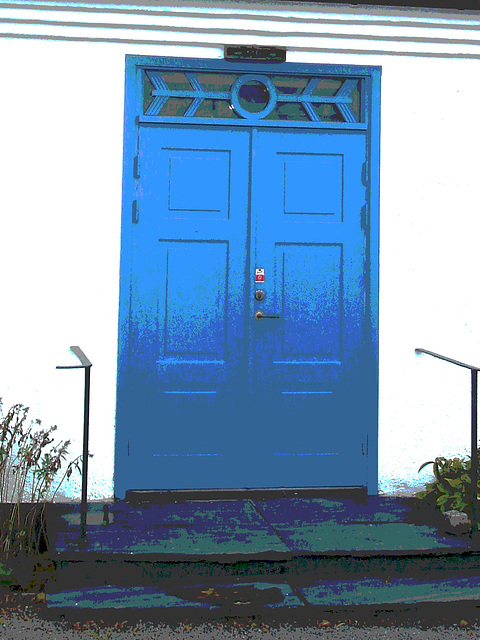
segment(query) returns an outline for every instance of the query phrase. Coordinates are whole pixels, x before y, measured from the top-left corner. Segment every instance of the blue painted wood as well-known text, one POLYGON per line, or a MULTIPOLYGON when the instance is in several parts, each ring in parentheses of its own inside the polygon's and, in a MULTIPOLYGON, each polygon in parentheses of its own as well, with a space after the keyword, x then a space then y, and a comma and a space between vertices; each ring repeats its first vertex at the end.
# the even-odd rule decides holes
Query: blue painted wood
MULTIPOLYGON (((233 84, 230 91, 210 90, 204 89, 195 73, 185 72, 187 78, 193 87, 189 90, 175 90, 168 87, 162 76, 162 72, 147 70, 147 75, 155 88, 151 93, 155 98, 146 110, 145 115, 159 115, 162 107, 169 97, 197 99, 201 101, 208 98, 217 99, 229 99, 238 97, 239 88, 247 82, 256 81, 266 85, 271 92, 272 100, 282 102, 319 103, 346 105, 350 104, 352 100, 351 95, 359 79, 346 79, 336 94, 332 96, 312 95, 321 78, 317 76, 310 79, 308 84, 301 94, 293 95, 278 93, 272 81, 268 75, 262 75, 251 73, 246 73, 237 79, 233 84)), ((251 112, 245 111, 242 115, 247 118, 251 116, 251 112)), ((319 117, 312 117, 316 121, 319 117)), ((188 115, 194 115, 194 111, 188 115)), ((352 113, 353 121, 356 121, 352 113)))
POLYGON ((366 152, 364 135, 288 133, 261 130, 254 137, 254 162, 252 170, 252 253, 255 257, 255 267, 265 267, 265 300, 254 303, 254 309, 281 315, 279 320, 251 321, 253 395, 256 409, 252 417, 251 437, 256 441, 256 463, 249 472, 257 486, 366 486, 366 471, 362 445, 368 426, 363 422, 362 399, 366 392, 363 376, 363 345, 362 326, 364 310, 364 232, 361 225, 361 209, 365 202, 365 188, 362 182, 362 168, 366 152))
MULTIPOLYGON (((309 79, 305 89, 298 94, 286 94, 278 91, 273 81, 274 74, 243 73, 232 83, 229 91, 217 90, 208 90, 203 87, 196 73, 185 71, 185 76, 190 84, 190 89, 177 90, 169 87, 165 81, 162 70, 145 69, 147 76, 154 88, 151 92, 153 100, 143 114, 151 121, 163 122, 166 116, 160 112, 169 98, 191 99, 190 103, 183 115, 169 118, 172 122, 182 124, 186 122, 197 123, 196 112, 205 99, 228 100, 237 114, 247 121, 259 122, 271 113, 277 103, 296 103, 302 105, 311 122, 302 121, 303 127, 316 126, 323 120, 312 106, 316 104, 329 104, 336 105, 345 122, 357 124, 357 119, 351 107, 352 95, 358 84, 359 78, 343 78, 343 83, 335 94, 330 96, 313 95, 323 78, 317 74, 309 79), (243 107, 239 98, 240 89, 252 82, 263 85, 269 100, 263 109, 253 112, 243 107)), ((228 118, 228 124, 234 126, 241 123, 241 121, 228 118)), ((361 108, 360 112, 364 116, 366 110, 361 108)), ((224 76, 231 79, 231 72, 224 76)), ((272 119, 267 123, 272 125, 272 119)), ((293 117, 289 122, 295 121, 293 117)), ((213 77, 218 78, 218 73, 213 77)))
POLYGON ((232 100, 234 108, 241 117, 237 119, 228 119, 228 126, 271 126, 273 121, 262 119, 268 114, 270 109, 265 109, 260 116, 243 110, 238 103, 238 92, 235 84, 227 91, 206 90, 199 81, 197 72, 209 72, 233 74, 242 74, 242 78, 238 78, 237 82, 243 83, 244 78, 256 76, 266 78, 266 85, 275 74, 279 74, 283 77, 290 75, 307 75, 311 78, 305 90, 300 94, 284 94, 276 90, 270 91, 272 102, 295 103, 301 104, 311 121, 294 122, 275 121, 275 126, 286 127, 330 128, 351 130, 360 129, 366 130, 371 116, 370 110, 361 106, 359 123, 351 107, 353 91, 360 80, 360 101, 364 104, 366 96, 365 86, 380 68, 343 65, 336 66, 302 63, 298 64, 286 63, 277 64, 263 63, 248 64, 222 60, 191 60, 183 58, 162 58, 127 56, 127 65, 138 68, 142 74, 145 69, 154 87, 152 93, 153 99, 144 116, 142 110, 137 114, 141 122, 153 121, 158 122, 201 124, 225 124, 225 120, 213 118, 197 118, 196 113, 203 100, 213 98, 224 100, 232 100), (160 110, 168 97, 191 99, 191 103, 184 114, 180 117, 160 115, 160 110), (162 69, 183 72, 190 82, 191 89, 177 90, 168 86, 161 76, 162 69), (332 76, 336 79, 344 79, 343 85, 333 96, 313 95, 319 79, 332 76), (322 122, 312 104, 334 104, 346 122, 322 122))
MULTIPOLYGON (((367 486, 376 493, 376 477, 377 353, 378 224, 374 219, 378 198, 366 212, 370 187, 379 177, 367 178, 370 155, 378 162, 378 130, 365 136, 366 125, 353 122, 339 123, 313 123, 319 132, 273 126, 263 129, 219 127, 220 121, 208 120, 209 126, 174 127, 168 118, 161 127, 155 117, 142 116, 141 94, 133 89, 141 83, 142 66, 239 71, 245 66, 225 62, 130 58, 127 65, 127 86, 124 209, 130 211, 122 232, 122 268, 115 482, 115 495, 122 498, 126 489, 175 489, 295 486, 367 486), (267 297, 261 304, 254 302, 254 267, 265 267, 267 297), (257 309, 280 315, 280 320, 254 320, 257 309), (131 225, 131 200, 138 201, 138 224, 131 225), (367 446, 374 457, 366 468, 367 446), (133 132, 140 131, 137 145, 133 132), (138 155, 138 172, 133 160, 138 155)), ((372 83, 372 69, 288 64, 288 72, 365 76, 362 119, 370 123, 379 83, 372 83)), ((286 72, 286 66, 255 64, 255 73, 286 72)))
POLYGON ((136 116, 141 110, 141 96, 137 90, 138 72, 135 64, 127 64, 125 80, 124 147, 123 168, 122 211, 121 234, 119 300, 118 344, 116 398, 115 441, 115 496, 124 498, 129 466, 129 442, 135 421, 136 386, 128 375, 129 360, 130 300, 131 261, 134 249, 132 240, 134 229, 132 222, 132 202, 135 202, 136 192, 136 167, 138 131, 136 123, 136 116))
MULTIPOLYGON (((308 128, 331 130, 360 131, 365 131, 369 128, 366 123, 346 122, 331 122, 313 121, 307 123, 308 128)), ((166 116, 161 118, 161 124, 188 124, 209 126, 216 125, 225 126, 229 121, 224 119, 208 118, 189 118, 185 117, 181 118, 171 117, 166 116)), ((270 128, 274 122, 275 128, 286 129, 305 129, 305 122, 287 121, 281 121, 261 120, 254 121, 255 127, 266 127, 270 128)), ((141 123, 160 123, 159 116, 139 115, 137 120, 141 123)), ((235 127, 248 128, 252 127, 253 121, 240 119, 235 121, 235 127)))
POLYGON ((378 493, 378 397, 379 375, 379 246, 380 194, 380 97, 381 69, 374 69, 365 84, 365 108, 369 118, 368 147, 369 162, 365 165, 368 169, 365 184, 368 191, 369 225, 367 229, 368 239, 366 247, 367 273, 369 288, 366 300, 364 330, 365 356, 365 380, 368 380, 369 392, 364 401, 365 421, 369 424, 365 449, 367 453, 367 489, 370 496, 378 493))
POLYGON ((364 233, 361 227, 361 210, 366 198, 361 174, 365 156, 365 136, 314 136, 303 133, 260 132, 253 138, 251 278, 256 267, 265 267, 265 301, 253 303, 246 276, 249 175, 249 137, 247 132, 140 127, 139 151, 141 164, 139 187, 140 221, 135 230, 130 325, 132 385, 140 385, 135 411, 141 438, 129 441, 130 473, 138 488, 185 488, 305 486, 362 486, 366 484, 365 458, 361 450, 365 428, 361 421, 362 374, 362 331, 364 288, 364 233), (254 320, 254 312, 280 313, 280 320, 254 320))
POLYGON ((208 71, 217 70, 235 73, 243 73, 247 71, 258 73, 300 74, 307 74, 312 75, 370 77, 375 72, 381 69, 381 67, 357 65, 340 64, 336 65, 312 63, 283 63, 259 62, 251 63, 227 61, 220 59, 150 56, 126 55, 126 68, 136 69, 141 67, 146 68, 168 68, 172 70, 190 70, 197 71, 201 70, 208 71))
POLYGON ((247 343, 245 333, 249 135, 247 131, 184 128, 173 130, 163 127, 141 126, 140 133, 139 223, 135 227, 130 320, 130 381, 137 391, 131 419, 135 421, 129 448, 129 478, 136 488, 186 488, 239 486, 238 468, 244 462, 237 456, 237 444, 246 420, 245 399, 247 343))

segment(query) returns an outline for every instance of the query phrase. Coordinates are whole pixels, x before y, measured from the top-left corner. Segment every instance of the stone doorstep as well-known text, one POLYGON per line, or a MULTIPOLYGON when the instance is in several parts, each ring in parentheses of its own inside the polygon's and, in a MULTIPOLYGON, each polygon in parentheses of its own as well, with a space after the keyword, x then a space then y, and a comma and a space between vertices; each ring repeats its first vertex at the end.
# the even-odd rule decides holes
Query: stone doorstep
MULTIPOLYGON (((353 532, 361 529, 363 535, 375 540, 375 531, 384 533, 399 525, 402 530, 420 532, 419 540, 439 540, 441 544, 429 549, 391 552, 383 550, 349 549, 298 553, 290 551, 285 557, 268 559, 265 550, 255 558, 240 554, 230 554, 221 559, 207 556, 202 552, 195 556, 155 554, 143 558, 132 552, 119 557, 106 549, 89 554, 87 549, 57 554, 58 583, 49 585, 47 604, 50 611, 105 611, 123 607, 133 611, 145 609, 163 611, 202 611, 212 615, 249 615, 260 610, 291 611, 314 606, 347 606, 425 602, 480 601, 480 554, 473 552, 460 536, 443 536, 424 524, 413 525, 402 522, 402 509, 394 510, 393 522, 388 518, 370 522, 337 523, 334 528, 353 532), (450 573, 450 582, 443 577, 446 570, 450 573), (445 542, 451 540, 452 548, 445 542)), ((112 521, 113 512, 122 513, 122 504, 111 506, 107 527, 102 504, 89 509, 91 533, 109 537, 115 530, 112 521)), ((158 531, 175 530, 179 533, 189 531, 184 522, 189 506, 182 502, 178 508, 171 504, 165 513, 168 521, 156 526, 158 531)), ((64 508, 63 521, 66 534, 79 533, 80 514, 64 508)), ((296 534, 301 527, 292 525, 288 530, 277 525, 269 532, 283 540, 290 529, 296 534)), ((226 507, 222 517, 235 517, 239 505, 232 501, 226 507)), ((206 501, 205 506, 207 517, 215 517, 215 501, 206 501)), ((268 516, 261 526, 267 529, 271 526, 272 516, 263 509, 268 516)), ((155 512, 154 508, 148 512, 147 521, 155 512)), ((326 531, 334 526, 325 521, 326 531)), ((128 526, 135 532, 138 527, 128 526)))
POLYGON ((388 583, 400 578, 412 580, 424 579, 431 581, 439 580, 447 574, 460 579, 474 578, 480 574, 480 559, 478 555, 453 554, 420 556, 381 556, 370 557, 360 556, 294 557, 287 561, 270 562, 264 561, 250 562, 240 561, 229 564, 218 562, 201 561, 155 562, 150 561, 105 559, 88 561, 58 562, 55 580, 47 583, 47 592, 51 594, 62 591, 68 591, 79 585, 87 589, 94 589, 109 585, 124 589, 146 587, 156 589, 164 583, 187 585, 197 583, 217 583, 233 581, 285 581, 291 584, 308 584, 320 578, 325 581, 342 580, 380 580, 388 583))
POLYGON ((155 587, 142 586, 122 587, 115 585, 106 585, 47 594, 47 607, 51 610, 59 609, 66 611, 122 609, 135 610, 173 610, 194 611, 220 615, 249 615, 261 613, 266 610, 286 609, 291 610, 315 607, 327 607, 376 606, 446 602, 478 602, 480 598, 480 576, 465 578, 448 576, 431 580, 398 577, 387 580, 379 578, 361 578, 346 580, 318 580, 304 584, 287 581, 260 581, 212 582, 187 585, 167 581, 155 587))
POLYGON ((295 594, 291 586, 283 581, 241 581, 213 583, 209 581, 205 583, 185 584, 170 580, 155 586, 138 586, 124 587, 113 585, 106 585, 69 590, 47 595, 47 606, 54 607, 80 609, 100 609, 117 608, 148 609, 160 607, 167 608, 183 607, 206 610, 227 610, 257 611, 264 607, 276 607, 280 606, 297 607, 303 606, 304 601, 295 594))
POLYGON ((79 505, 60 506, 49 513, 47 524, 57 556, 77 554, 79 558, 89 550, 99 555, 108 553, 117 554, 123 549, 126 555, 138 555, 159 554, 164 556, 200 558, 206 555, 224 554, 226 560, 233 555, 244 555, 253 558, 266 554, 314 553, 352 551, 363 551, 367 553, 396 551, 468 549, 469 543, 466 536, 441 534, 435 527, 422 524, 405 522, 405 501, 382 501, 377 498, 366 505, 349 500, 293 499, 268 500, 263 502, 241 501, 206 501, 187 503, 150 504, 133 506, 125 503, 115 503, 108 509, 100 504, 90 505, 87 517, 87 539, 85 545, 78 545, 80 518, 79 505), (326 520, 319 522, 319 515, 326 520))
MULTIPOLYGON (((210 577, 218 580, 247 579, 253 575, 262 575, 264 580, 284 576, 288 579, 313 575, 346 580, 363 576, 372 579, 415 578, 427 571, 432 580, 439 571, 476 571, 480 565, 478 556, 461 536, 436 535, 432 527, 401 522, 403 510, 393 503, 394 517, 384 518, 389 509, 377 513, 377 522, 357 522, 350 512, 353 521, 346 524, 325 522, 314 526, 308 525, 285 528, 270 525, 277 505, 289 506, 284 500, 264 503, 268 518, 262 518, 259 512, 251 509, 243 527, 248 536, 239 546, 228 541, 233 531, 202 534, 195 533, 191 522, 192 508, 184 503, 161 508, 162 525, 156 520, 158 506, 145 505, 146 540, 138 527, 138 518, 142 518, 144 508, 126 506, 135 519, 128 524, 126 538, 121 533, 123 525, 111 522, 114 514, 124 523, 124 506, 121 502, 111 506, 107 527, 103 505, 89 505, 90 531, 85 545, 78 545, 80 517, 79 505, 61 508, 58 512, 63 523, 60 532, 60 548, 50 554, 57 565, 57 583, 49 583, 49 592, 71 589, 80 584, 86 588, 99 588, 106 585, 148 587, 154 588, 165 579, 202 581, 210 577), (402 541, 412 535, 414 543, 403 550, 384 544, 385 540, 402 541), (291 544, 299 534, 305 549, 299 549, 291 544), (217 534, 226 539, 220 546, 216 538, 217 534), (136 537, 143 543, 131 546, 136 537), (349 545, 339 544, 339 540, 349 540, 349 545), (327 532, 330 541, 319 537, 327 532), (148 546, 159 540, 160 546, 148 546), (415 544, 425 547, 420 551, 415 544)), ((239 500, 227 503, 220 519, 227 524, 229 518, 236 519, 242 511, 239 500)), ((318 510, 318 503, 299 500, 296 517, 310 514, 312 506, 318 510)), ((207 522, 215 521, 218 505, 213 501, 204 505, 207 522)), ((192 515, 201 505, 195 503, 192 515)))

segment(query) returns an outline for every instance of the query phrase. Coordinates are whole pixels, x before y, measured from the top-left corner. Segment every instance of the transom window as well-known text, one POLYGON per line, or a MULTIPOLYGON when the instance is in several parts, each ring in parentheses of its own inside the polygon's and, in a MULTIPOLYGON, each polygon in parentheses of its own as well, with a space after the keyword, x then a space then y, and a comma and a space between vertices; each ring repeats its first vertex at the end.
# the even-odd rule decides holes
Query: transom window
POLYGON ((363 110, 361 106, 361 78, 350 77, 284 75, 259 73, 234 73, 183 71, 168 71, 146 68, 143 73, 143 114, 148 117, 175 119, 202 119, 256 122, 261 121, 280 121, 306 123, 364 123, 363 110))

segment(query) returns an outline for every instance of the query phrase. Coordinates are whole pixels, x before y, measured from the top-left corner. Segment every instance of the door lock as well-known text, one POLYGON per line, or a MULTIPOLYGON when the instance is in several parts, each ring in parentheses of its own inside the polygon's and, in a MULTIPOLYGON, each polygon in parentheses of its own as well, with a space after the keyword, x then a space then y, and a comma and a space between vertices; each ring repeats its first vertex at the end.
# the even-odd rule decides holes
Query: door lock
POLYGON ((257 301, 260 301, 264 299, 265 297, 265 292, 262 290, 256 290, 254 296, 257 301))

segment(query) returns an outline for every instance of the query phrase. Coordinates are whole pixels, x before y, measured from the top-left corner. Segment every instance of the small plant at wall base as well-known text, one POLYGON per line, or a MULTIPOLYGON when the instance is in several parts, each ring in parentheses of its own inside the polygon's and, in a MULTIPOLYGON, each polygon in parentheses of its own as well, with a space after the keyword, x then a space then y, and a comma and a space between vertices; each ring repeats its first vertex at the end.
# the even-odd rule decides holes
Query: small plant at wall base
MULTIPOLYGON (((439 508, 441 512, 456 510, 467 513, 471 518, 471 480, 470 476, 471 462, 469 458, 454 457, 454 458, 437 457, 434 461, 428 461, 421 465, 419 472, 429 465, 433 465, 434 480, 426 484, 426 490, 416 493, 417 498, 439 508)), ((480 479, 478 484, 480 496, 480 479)))
POLYGON ((2 402, 0 398, 0 504, 1 508, 0 516, 0 583, 9 580, 12 559, 31 558, 46 550, 45 509, 46 503, 53 500, 65 478, 70 477, 75 467, 80 471, 80 456, 67 465, 62 477, 57 481, 58 476, 66 460, 70 441, 62 441, 55 445, 53 435, 56 425, 42 430, 40 420, 27 422, 29 408, 17 403, 4 415, 2 402))

